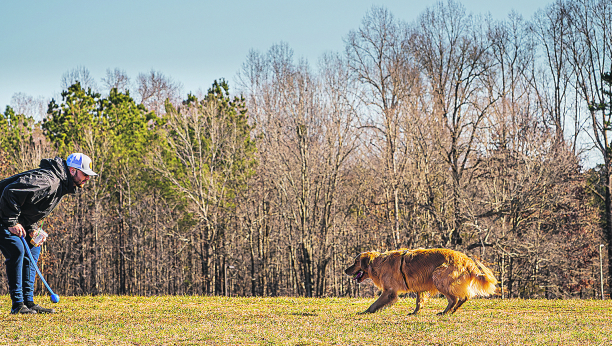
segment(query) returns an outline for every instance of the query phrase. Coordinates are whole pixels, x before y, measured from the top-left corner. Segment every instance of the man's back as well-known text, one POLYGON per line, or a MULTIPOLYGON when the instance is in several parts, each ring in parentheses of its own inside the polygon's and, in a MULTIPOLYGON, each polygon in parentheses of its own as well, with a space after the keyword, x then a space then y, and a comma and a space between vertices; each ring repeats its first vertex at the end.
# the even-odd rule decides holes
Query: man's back
POLYGON ((41 160, 40 168, 20 173, 0 181, 0 222, 4 226, 12 226, 19 223, 26 227, 30 226, 48 215, 60 201, 63 196, 69 193, 74 193, 75 189, 74 184, 70 184, 65 163, 60 157, 53 159, 45 159, 41 160))

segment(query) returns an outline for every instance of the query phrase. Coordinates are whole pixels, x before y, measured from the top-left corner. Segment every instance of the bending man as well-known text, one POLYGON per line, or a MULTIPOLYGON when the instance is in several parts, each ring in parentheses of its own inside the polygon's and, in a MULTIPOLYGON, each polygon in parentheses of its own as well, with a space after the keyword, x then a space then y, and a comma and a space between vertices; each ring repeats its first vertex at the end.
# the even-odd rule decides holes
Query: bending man
POLYGON ((37 228, 36 223, 50 214, 65 195, 76 193, 76 187, 82 188, 91 176, 97 175, 92 169, 91 160, 88 156, 80 153, 72 153, 65 161, 59 157, 41 160, 40 168, 20 173, 0 181, 0 250, 6 259, 5 263, 10 295, 12 302, 11 314, 54 313, 53 309, 44 308, 33 303, 34 284, 36 272, 36 263, 40 254, 40 244, 44 242, 45 238, 36 246, 31 243, 32 234, 37 228), (35 263, 31 263, 20 237, 25 237, 35 263))

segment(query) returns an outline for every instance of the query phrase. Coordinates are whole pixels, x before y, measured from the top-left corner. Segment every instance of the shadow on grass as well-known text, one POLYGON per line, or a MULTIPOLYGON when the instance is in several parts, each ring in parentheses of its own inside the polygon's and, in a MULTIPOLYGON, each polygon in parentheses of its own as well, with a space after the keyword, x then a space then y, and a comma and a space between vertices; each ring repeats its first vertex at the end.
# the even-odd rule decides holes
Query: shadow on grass
POLYGON ((310 312, 293 312, 295 313, 290 313, 290 315, 297 316, 318 316, 318 314, 310 312))

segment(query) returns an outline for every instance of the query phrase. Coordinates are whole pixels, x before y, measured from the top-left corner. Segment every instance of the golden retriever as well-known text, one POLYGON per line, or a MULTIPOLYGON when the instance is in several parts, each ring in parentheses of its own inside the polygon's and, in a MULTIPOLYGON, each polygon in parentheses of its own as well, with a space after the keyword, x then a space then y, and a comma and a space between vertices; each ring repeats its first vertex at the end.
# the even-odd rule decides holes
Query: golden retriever
POLYGON ((424 304, 429 295, 440 293, 444 295, 448 301, 447 307, 437 315, 456 312, 467 300, 479 296, 489 296, 495 292, 497 281, 492 271, 477 260, 473 260, 461 252, 448 249, 419 249, 413 250, 401 249, 381 253, 373 251, 362 253, 356 257, 353 264, 345 270, 345 274, 353 276, 358 284, 369 278, 382 292, 379 297, 364 313, 373 313, 380 309, 397 301, 399 292, 413 292, 417 293, 415 310, 410 315, 417 314, 424 304))

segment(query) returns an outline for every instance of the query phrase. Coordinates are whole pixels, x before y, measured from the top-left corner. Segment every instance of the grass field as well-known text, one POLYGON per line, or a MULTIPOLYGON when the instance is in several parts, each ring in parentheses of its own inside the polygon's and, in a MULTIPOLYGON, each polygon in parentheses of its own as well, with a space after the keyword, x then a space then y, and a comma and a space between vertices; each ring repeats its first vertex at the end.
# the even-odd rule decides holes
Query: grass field
POLYGON ((285 298, 242 298, 183 296, 143 297, 117 296, 77 297, 62 297, 59 304, 51 304, 47 296, 37 297, 36 302, 44 306, 53 306, 59 313, 51 315, 14 316, 9 314, 10 300, 8 296, 0 296, 0 307, 5 308, 0 318, 0 345, 342 345, 612 345, 612 301, 574 300, 516 300, 484 299, 468 301, 456 314, 449 316, 436 316, 445 306, 446 301, 440 298, 431 299, 419 316, 407 316, 413 309, 415 299, 403 298, 394 306, 375 314, 357 315, 371 304, 374 299, 331 298, 327 299, 285 298))

